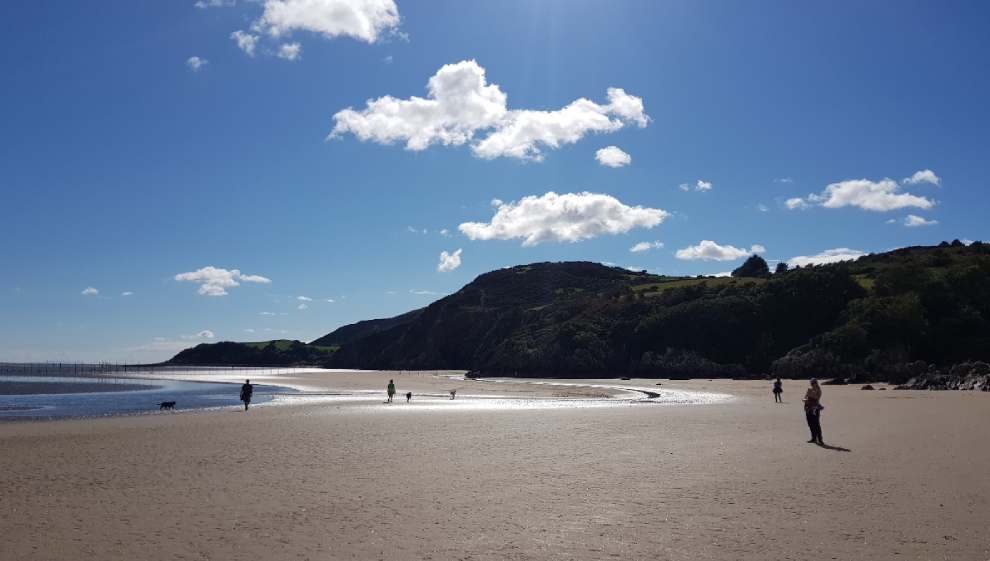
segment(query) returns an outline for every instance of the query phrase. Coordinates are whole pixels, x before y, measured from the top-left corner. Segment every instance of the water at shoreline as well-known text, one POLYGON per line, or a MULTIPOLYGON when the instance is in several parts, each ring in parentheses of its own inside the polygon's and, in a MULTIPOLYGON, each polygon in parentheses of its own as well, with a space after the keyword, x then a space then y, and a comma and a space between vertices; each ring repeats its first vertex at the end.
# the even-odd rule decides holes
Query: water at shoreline
MULTIPOLYGON (((112 383, 97 384, 90 380, 76 378, 3 376, 3 384, 26 384, 42 393, 25 393, 18 395, 0 395, 0 421, 23 420, 44 420, 158 414, 160 402, 176 401, 175 411, 216 409, 226 407, 240 407, 238 384, 160 379, 119 379, 119 385, 112 383), (121 387, 135 388, 121 392, 121 387)), ((256 385, 251 405, 268 403, 278 395, 296 393, 292 389, 276 386, 256 385)))

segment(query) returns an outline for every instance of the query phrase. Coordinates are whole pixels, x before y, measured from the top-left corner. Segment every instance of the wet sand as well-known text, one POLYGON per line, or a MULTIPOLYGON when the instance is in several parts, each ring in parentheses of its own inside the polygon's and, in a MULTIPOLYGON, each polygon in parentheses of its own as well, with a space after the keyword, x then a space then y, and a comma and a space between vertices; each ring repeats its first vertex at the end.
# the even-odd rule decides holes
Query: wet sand
MULTIPOLYGON (((584 380, 564 386, 442 380, 423 373, 322 373, 273 378, 252 377, 253 382, 304 386, 312 392, 380 390, 380 396, 313 404, 138 417, 0 425, 0 559, 856 559, 990 559, 990 479, 986 474, 990 452, 990 392, 861 391, 858 387, 824 386, 824 448, 810 443, 800 404, 804 383, 784 381, 784 404, 774 404, 769 382, 660 380, 664 388, 733 395, 729 401, 696 405, 623 402, 613 406, 541 406, 625 392, 587 387, 584 380), (381 404, 388 377, 395 379, 400 394, 413 390, 413 403, 381 404), (498 394, 523 407, 491 407, 498 394), (460 386, 455 402, 442 398, 447 390, 460 386)), ((655 391, 657 379, 601 382, 655 391)))

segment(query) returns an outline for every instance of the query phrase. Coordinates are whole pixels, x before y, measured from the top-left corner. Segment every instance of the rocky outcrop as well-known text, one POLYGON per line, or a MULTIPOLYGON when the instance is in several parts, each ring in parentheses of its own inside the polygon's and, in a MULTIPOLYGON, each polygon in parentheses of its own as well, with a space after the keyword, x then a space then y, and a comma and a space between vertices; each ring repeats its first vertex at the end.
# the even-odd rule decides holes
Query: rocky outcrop
POLYGON ((990 364, 979 361, 972 361, 955 365, 950 368, 942 369, 936 369, 932 367, 926 372, 910 379, 907 383, 894 389, 941 390, 975 390, 990 391, 990 364))

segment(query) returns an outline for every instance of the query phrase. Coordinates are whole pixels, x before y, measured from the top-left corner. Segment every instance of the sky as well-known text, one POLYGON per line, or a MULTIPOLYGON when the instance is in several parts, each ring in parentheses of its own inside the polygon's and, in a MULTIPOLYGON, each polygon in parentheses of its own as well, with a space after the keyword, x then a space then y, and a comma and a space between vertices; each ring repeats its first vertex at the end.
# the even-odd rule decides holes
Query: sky
POLYGON ((376 0, 247 0, 63 2, 40 0, 6 6, 0 30, 0 361, 143 362, 164 360, 193 344, 222 341, 311 340, 356 321, 389 317, 428 305, 493 269, 536 262, 589 261, 665 275, 728 274, 753 253, 793 265, 835 261, 906 246, 989 239, 986 181, 990 174, 990 3, 979 1, 678 1, 502 0, 495 2, 376 0))

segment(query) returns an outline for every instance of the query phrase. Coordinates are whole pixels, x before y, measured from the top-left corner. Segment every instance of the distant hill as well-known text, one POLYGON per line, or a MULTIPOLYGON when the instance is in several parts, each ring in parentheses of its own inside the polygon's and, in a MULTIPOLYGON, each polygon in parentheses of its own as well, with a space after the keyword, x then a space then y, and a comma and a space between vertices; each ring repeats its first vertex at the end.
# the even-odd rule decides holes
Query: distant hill
POLYGON ((299 341, 277 340, 254 343, 220 342, 212 344, 203 343, 193 348, 182 350, 166 364, 201 365, 271 366, 297 364, 305 364, 320 365, 328 360, 334 348, 306 344, 299 341))
POLYGON ((420 308, 392 318, 382 319, 366 320, 341 327, 330 333, 311 342, 315 346, 340 346, 354 341, 363 337, 401 325, 410 323, 418 318, 425 308, 420 308))
POLYGON ((663 377, 757 377, 765 375, 839 377, 845 380, 900 380, 918 370, 990 358, 990 246, 977 242, 967 246, 957 241, 934 247, 912 247, 863 257, 856 261, 777 271, 772 275, 762 266, 753 278, 738 269, 736 278, 692 278, 659 276, 591 263, 538 263, 485 273, 458 291, 417 312, 413 319, 345 342, 326 364, 331 367, 381 369, 465 369, 486 375, 585 377, 629 375, 663 377))

